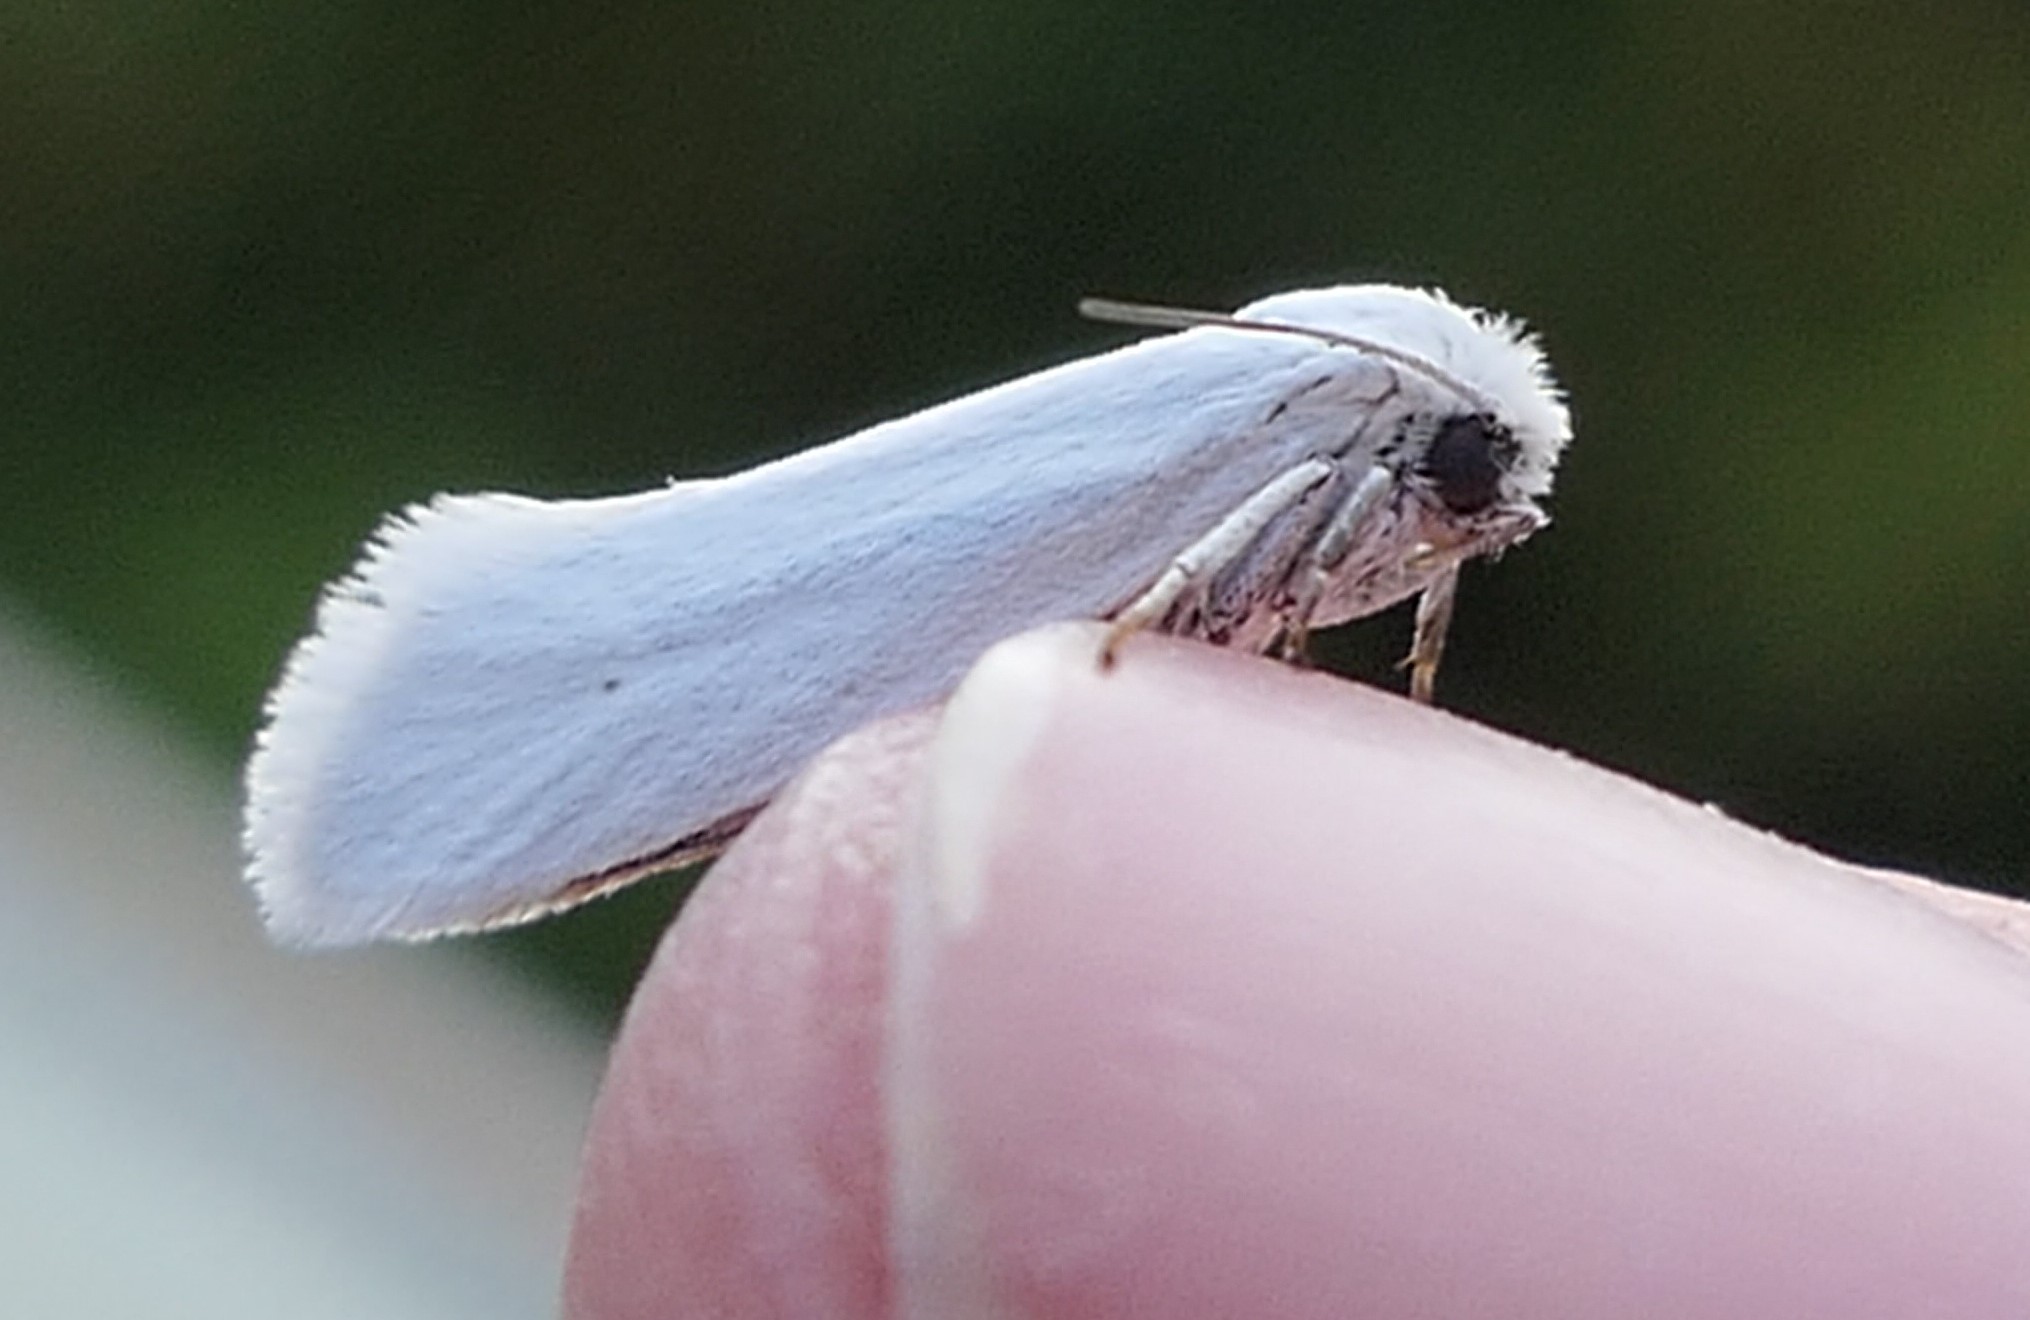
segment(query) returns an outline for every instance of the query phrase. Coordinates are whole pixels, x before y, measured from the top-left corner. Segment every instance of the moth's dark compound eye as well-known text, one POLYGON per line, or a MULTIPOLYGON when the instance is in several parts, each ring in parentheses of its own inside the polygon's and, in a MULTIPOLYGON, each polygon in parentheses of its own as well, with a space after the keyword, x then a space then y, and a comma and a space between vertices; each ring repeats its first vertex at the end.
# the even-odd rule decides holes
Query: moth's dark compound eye
POLYGON ((1455 514, 1471 515, 1489 508, 1500 497, 1500 483, 1515 452, 1515 441, 1508 430, 1485 415, 1467 414, 1448 417, 1440 424, 1426 450, 1420 466, 1441 501, 1455 514))

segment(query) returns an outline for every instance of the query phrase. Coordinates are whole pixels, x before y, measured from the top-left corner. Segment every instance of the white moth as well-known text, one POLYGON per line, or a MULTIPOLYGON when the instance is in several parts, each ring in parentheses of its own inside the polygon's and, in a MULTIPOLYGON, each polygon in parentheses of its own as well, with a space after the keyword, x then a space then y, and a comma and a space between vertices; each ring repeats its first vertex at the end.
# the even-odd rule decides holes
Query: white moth
POLYGON ((740 474, 615 498, 551 502, 498 494, 440 497, 388 519, 350 575, 330 588, 274 691, 246 774, 249 872, 273 934, 289 942, 332 944, 483 928, 531 918, 722 847, 812 754, 861 723, 940 698, 993 642, 1050 620, 1111 617, 1115 636, 1145 625, 1295 658, 1309 627, 1346 621, 1420 594, 1411 664, 1415 694, 1428 699, 1461 563, 1518 542, 1548 521, 1539 507, 1569 433, 1568 415, 1535 342, 1507 319, 1458 307, 1436 293, 1363 285, 1278 294, 1225 316, 1089 302, 1095 317, 1182 330, 1011 381, 740 474))

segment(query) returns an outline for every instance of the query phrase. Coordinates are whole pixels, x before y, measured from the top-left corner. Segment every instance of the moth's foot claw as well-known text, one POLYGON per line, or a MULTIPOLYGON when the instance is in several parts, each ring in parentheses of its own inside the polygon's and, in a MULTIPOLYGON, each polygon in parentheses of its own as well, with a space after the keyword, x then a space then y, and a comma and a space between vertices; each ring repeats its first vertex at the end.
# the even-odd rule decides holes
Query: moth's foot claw
POLYGON ((1279 657, 1285 662, 1296 668, 1307 669, 1314 667, 1314 661, 1309 649, 1310 635, 1308 628, 1294 627, 1285 631, 1278 648, 1279 657))
POLYGON ((1110 626, 1100 646, 1097 657, 1098 665, 1102 672, 1112 671, 1118 663, 1120 651, 1129 637, 1138 630, 1135 626, 1116 622, 1110 626))

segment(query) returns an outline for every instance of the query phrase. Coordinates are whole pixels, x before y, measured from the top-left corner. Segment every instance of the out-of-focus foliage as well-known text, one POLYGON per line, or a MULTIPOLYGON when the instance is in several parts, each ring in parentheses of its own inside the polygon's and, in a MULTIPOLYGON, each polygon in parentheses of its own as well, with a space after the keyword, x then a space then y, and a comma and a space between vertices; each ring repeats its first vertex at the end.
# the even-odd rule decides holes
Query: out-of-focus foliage
MULTIPOLYGON (((236 756, 280 654, 381 511, 443 487, 588 494, 729 469, 1120 338, 1070 315, 1091 291, 1217 306, 1286 286, 1358 278, 1432 282, 1533 319, 1572 391, 1581 434, 1559 488, 1557 530, 1467 584, 1444 696, 1450 705, 1848 854, 2021 892, 2030 874, 2030 9, 2004 0, 1666 4, 985 2, 390 3, 385 0, 198 0, 178 5, 16 5, 0 19, 0 589, 25 598, 236 756)), ((671 899, 669 885, 505 943, 592 1003, 611 1004, 671 899)), ((1351 629, 1340 658, 1381 678, 1401 623, 1351 629)))

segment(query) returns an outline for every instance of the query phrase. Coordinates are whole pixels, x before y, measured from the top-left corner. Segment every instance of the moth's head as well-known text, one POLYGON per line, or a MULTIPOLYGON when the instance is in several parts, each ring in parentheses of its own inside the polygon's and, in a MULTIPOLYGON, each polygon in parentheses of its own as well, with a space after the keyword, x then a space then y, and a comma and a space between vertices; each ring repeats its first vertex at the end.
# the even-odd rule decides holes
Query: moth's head
MULTIPOLYGON (((1523 539, 1549 521, 1534 491, 1529 490, 1529 444, 1513 425, 1492 412, 1449 409, 1411 415, 1402 424, 1392 460, 1398 471, 1398 488, 1418 504, 1424 539, 1437 548, 1469 555, 1495 550, 1523 539)), ((1542 487, 1548 490, 1548 471, 1542 487)))
POLYGON ((1370 285, 1293 292, 1264 299, 1239 310, 1233 319, 1311 330, 1353 352, 1371 352, 1393 364, 1413 405, 1403 412, 1384 448, 1407 496, 1417 501, 1428 539, 1440 550, 1470 554, 1493 550, 1521 539, 1549 521, 1540 501, 1550 492, 1558 459, 1571 437, 1570 415, 1536 339, 1507 316, 1459 306, 1439 292, 1370 285))

